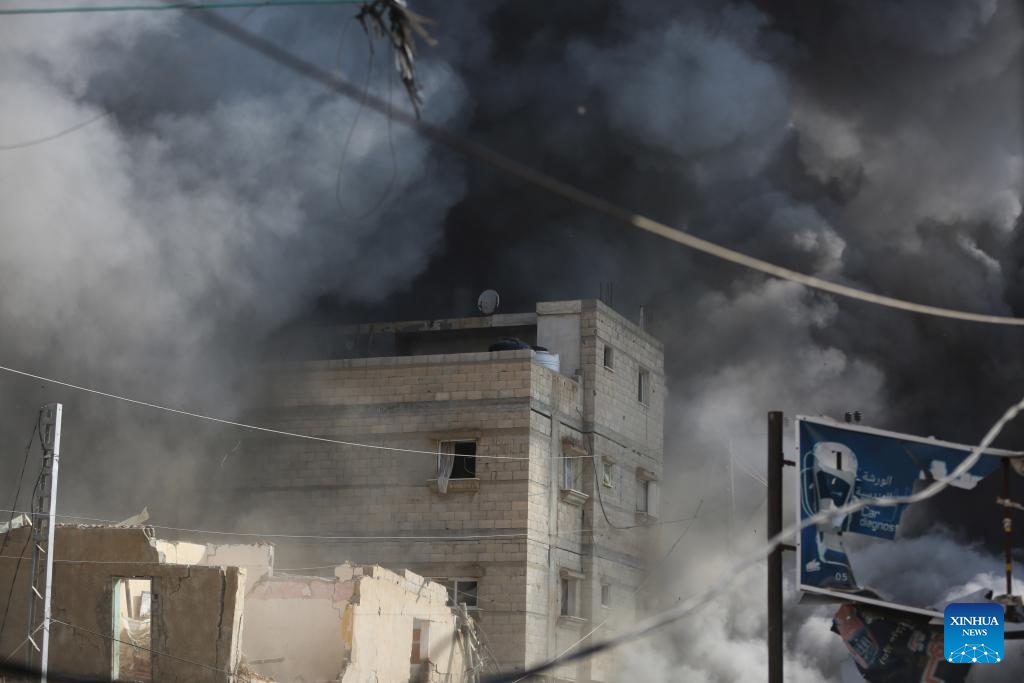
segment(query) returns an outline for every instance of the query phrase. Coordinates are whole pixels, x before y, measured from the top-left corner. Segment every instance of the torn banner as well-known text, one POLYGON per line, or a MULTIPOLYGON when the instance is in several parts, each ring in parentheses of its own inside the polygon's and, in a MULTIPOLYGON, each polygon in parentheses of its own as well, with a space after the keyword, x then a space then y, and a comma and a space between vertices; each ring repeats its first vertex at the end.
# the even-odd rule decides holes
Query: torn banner
POLYGON ((925 619, 914 619, 886 610, 873 610, 844 603, 834 615, 832 630, 840 635, 851 655, 861 677, 870 683, 963 683, 971 667, 969 664, 949 664, 944 659, 942 630, 929 625, 925 619))
MULTIPOLYGON (((913 493, 916 485, 924 485, 947 475, 969 456, 972 447, 835 422, 831 420, 800 417, 797 421, 800 487, 800 520, 821 512, 836 509, 860 499, 902 496, 913 493)), ((804 586, 829 589, 852 590, 857 588, 848 557, 841 543, 842 533, 855 533, 887 539, 895 537, 905 506, 885 507, 870 506, 852 515, 836 515, 828 522, 803 529, 799 541, 800 582, 804 586)), ((990 450, 966 473, 952 482, 953 486, 968 489, 999 467, 999 456, 1009 452, 990 450)))

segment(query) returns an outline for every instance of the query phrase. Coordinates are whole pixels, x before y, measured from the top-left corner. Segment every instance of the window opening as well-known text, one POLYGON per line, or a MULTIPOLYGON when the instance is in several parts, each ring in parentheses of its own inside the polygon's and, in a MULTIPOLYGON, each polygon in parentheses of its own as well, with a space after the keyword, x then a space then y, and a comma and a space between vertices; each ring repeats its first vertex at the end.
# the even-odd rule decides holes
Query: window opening
POLYGON ((650 479, 637 479, 637 512, 643 513, 652 517, 656 517, 658 508, 658 482, 650 479))
POLYGON ((464 603, 469 609, 474 609, 478 607, 478 581, 474 579, 458 579, 436 578, 432 580, 445 586, 448 592, 448 607, 456 607, 464 603))
POLYGON ((603 352, 603 364, 605 368, 610 369, 614 369, 614 349, 611 345, 605 344, 603 352))
POLYGON ((458 479, 477 478, 476 462, 477 445, 476 441, 443 441, 440 445, 439 453, 453 456, 449 479, 458 479))
POLYGON ((579 474, 581 470, 581 465, 580 458, 569 455, 563 452, 563 477, 562 486, 563 490, 573 490, 577 491, 581 490, 581 479, 579 474))
POLYGON ((611 603, 611 585, 606 583, 601 583, 601 605, 604 607, 610 607, 611 603))
POLYGON ((151 629, 152 621, 152 578, 113 578, 112 620, 112 665, 111 678, 115 680, 145 683, 152 681, 151 629))
POLYGON ((560 580, 561 597, 560 602, 560 616, 577 616, 577 598, 576 594, 577 584, 577 580, 570 577, 562 577, 560 580))
POLYGON ((649 400, 650 386, 650 375, 649 371, 641 367, 638 372, 638 385, 637 397, 638 401, 644 404, 647 404, 649 400))

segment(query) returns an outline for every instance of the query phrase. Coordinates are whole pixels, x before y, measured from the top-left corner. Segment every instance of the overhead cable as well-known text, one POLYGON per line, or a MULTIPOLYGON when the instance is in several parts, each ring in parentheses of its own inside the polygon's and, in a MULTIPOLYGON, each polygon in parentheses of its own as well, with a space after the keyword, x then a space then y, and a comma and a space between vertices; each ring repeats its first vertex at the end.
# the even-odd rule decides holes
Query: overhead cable
POLYGON ((197 661, 147 647, 128 641, 122 640, 118 638, 64 621, 56 619, 51 619, 51 624, 59 624, 77 631, 93 635, 112 642, 130 646, 137 649, 148 652, 156 656, 174 660, 185 663, 214 672, 226 675, 230 680, 235 679, 237 675, 229 671, 197 661))
POLYGON ((382 98, 369 94, 341 77, 314 64, 215 13, 198 12, 187 15, 193 19, 300 75, 314 81, 339 94, 357 101, 363 100, 365 106, 416 130, 424 136, 470 158, 474 159, 519 179, 530 185, 628 225, 722 260, 774 277, 815 289, 885 307, 926 315, 972 322, 1019 326, 1024 325, 1024 318, 985 314, 922 304, 866 291, 795 271, 710 242, 628 209, 511 158, 484 145, 419 119, 413 114, 389 106, 382 98))
MULTIPOLYGON (((329 535, 293 534, 274 532, 239 532, 220 530, 184 528, 145 523, 138 526, 117 526, 121 523, 117 520, 65 514, 58 514, 58 518, 108 525, 111 529, 131 531, 143 528, 149 528, 186 533, 261 538, 272 538, 302 540, 357 541, 462 541, 495 539, 524 538, 528 537, 529 532, 517 532, 482 534, 444 535, 354 535, 345 536, 329 535)), ((589 533, 600 529, 587 528, 575 530, 547 533, 543 535, 566 536, 589 533)), ((683 519, 666 521, 670 523, 691 521, 697 518, 697 515, 683 519)), ((25 513, 24 511, 0 509, 0 512, 25 513)), ((77 562, 68 559, 67 563, 77 562)), ((11 560, 18 556, 9 556, 11 560)))
POLYGON ((360 4, 365 0, 249 0, 233 1, 222 1, 193 3, 189 2, 168 2, 160 4, 141 4, 129 5, 125 4, 42 7, 24 7, 0 8, 0 15, 24 15, 74 13, 103 13, 127 11, 198 11, 216 9, 225 9, 261 7, 296 6, 326 6, 360 4))
MULTIPOLYGON (((431 451, 348 441, 287 431, 230 420, 166 406, 71 383, 5 366, 0 366, 0 371, 35 379, 71 389, 170 413, 234 427, 281 436, 344 446, 408 454, 438 456, 438 451, 431 451)), ((476 454, 470 457, 485 460, 505 460, 528 461, 532 459, 528 456, 486 455, 476 454)), ((589 455, 578 456, 552 455, 551 458, 557 460, 590 458, 589 455)))
POLYGON ((697 594, 682 600, 675 606, 642 620, 633 627, 616 636, 592 644, 572 653, 559 656, 525 670, 487 678, 481 683, 512 683, 523 678, 538 675, 563 665, 592 657, 600 653, 639 639, 683 619, 719 597, 744 573, 764 559, 782 543, 806 528, 830 521, 838 516, 850 515, 868 507, 893 507, 914 504, 930 499, 948 487, 971 469, 998 436, 1006 424, 1015 418, 1024 408, 1024 398, 1008 409, 988 431, 979 445, 949 474, 936 480, 917 493, 911 495, 876 498, 862 498, 853 503, 816 514, 788 527, 729 569, 721 573, 723 578, 697 594))

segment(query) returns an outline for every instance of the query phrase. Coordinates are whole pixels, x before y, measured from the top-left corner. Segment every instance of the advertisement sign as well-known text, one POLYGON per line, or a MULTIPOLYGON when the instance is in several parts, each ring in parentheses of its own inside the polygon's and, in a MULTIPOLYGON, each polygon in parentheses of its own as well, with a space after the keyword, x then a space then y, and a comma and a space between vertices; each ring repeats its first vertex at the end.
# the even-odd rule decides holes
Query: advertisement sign
MULTIPOLYGON (((972 446, 890 432, 819 418, 798 417, 796 421, 799 481, 799 518, 800 522, 822 511, 835 510, 861 499, 906 496, 949 474, 971 454, 972 446)), ((903 607, 923 615, 941 617, 941 612, 883 601, 868 588, 858 585, 849 557, 842 543, 844 534, 856 534, 889 540, 897 536, 905 505, 889 507, 869 506, 853 514, 832 516, 828 521, 802 530, 797 541, 798 572, 801 590, 848 601, 852 600, 884 606, 903 607)), ((1001 458, 1020 454, 990 448, 970 470, 951 482, 953 487, 973 489, 980 480, 999 469, 1001 458)))
MULTIPOLYGON (((834 616, 832 630, 839 634, 848 650, 862 679, 871 683, 961 683, 965 680, 973 662, 969 661, 954 664, 944 657, 944 634, 942 630, 929 625, 926 618, 915 619, 890 611, 859 607, 852 604, 843 604, 834 616)), ((990 604, 986 606, 1002 610, 999 605, 990 604)))

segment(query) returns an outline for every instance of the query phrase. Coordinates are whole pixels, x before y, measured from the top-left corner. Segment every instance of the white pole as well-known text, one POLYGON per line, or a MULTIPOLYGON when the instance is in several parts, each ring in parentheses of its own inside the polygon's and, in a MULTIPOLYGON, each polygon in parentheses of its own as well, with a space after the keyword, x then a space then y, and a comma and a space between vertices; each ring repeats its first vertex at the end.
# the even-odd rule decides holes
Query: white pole
POLYGON ((55 545, 56 512, 62 409, 62 404, 56 402, 54 406, 53 419, 53 434, 50 502, 44 598, 43 638, 41 652, 41 683, 47 683, 48 657, 51 620, 51 608, 53 565, 55 545))

